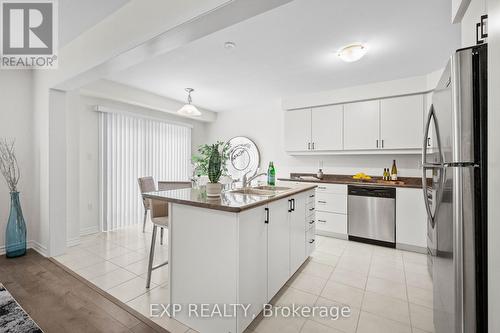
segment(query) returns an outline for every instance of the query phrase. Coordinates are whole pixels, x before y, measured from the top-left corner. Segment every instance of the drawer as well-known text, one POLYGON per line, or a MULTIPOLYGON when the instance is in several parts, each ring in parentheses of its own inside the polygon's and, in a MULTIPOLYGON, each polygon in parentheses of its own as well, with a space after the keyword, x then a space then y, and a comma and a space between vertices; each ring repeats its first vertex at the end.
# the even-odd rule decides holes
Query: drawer
POLYGON ((306 216, 308 216, 314 214, 316 209, 315 208, 316 204, 313 200, 313 202, 308 202, 306 205, 306 216))
POLYGON ((316 247, 316 241, 315 228, 311 228, 306 234, 306 253, 308 257, 315 249, 316 247))
POLYGON ((306 230, 310 230, 311 228, 315 227, 316 223, 316 218, 315 214, 311 214, 310 216, 306 217, 306 230))
POLYGON ((310 191, 312 192, 307 192, 307 196, 306 203, 308 204, 313 203, 314 205, 316 198, 316 196, 315 191, 310 191))
POLYGON ((316 214, 316 229, 318 230, 336 233, 341 234, 347 234, 347 215, 334 213, 322 212, 318 211, 316 214))
POLYGON ((316 192, 319 193, 329 193, 342 194, 347 195, 347 185, 341 184, 326 184, 320 183, 316 188, 316 192))
POLYGON ((324 193, 316 193, 316 210, 342 214, 347 214, 347 195, 342 194, 324 193))

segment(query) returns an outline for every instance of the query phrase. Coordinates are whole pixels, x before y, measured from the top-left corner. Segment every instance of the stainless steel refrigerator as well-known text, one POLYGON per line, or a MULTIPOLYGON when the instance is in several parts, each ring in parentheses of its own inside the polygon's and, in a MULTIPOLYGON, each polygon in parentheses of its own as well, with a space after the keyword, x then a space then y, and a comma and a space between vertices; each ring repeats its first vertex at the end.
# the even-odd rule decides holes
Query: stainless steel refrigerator
POLYGON ((434 324, 437 333, 462 333, 487 332, 487 260, 486 256, 487 170, 487 44, 458 50, 451 58, 433 94, 425 130, 422 158, 423 166, 423 184, 424 198, 428 215, 428 268, 433 280, 434 324))

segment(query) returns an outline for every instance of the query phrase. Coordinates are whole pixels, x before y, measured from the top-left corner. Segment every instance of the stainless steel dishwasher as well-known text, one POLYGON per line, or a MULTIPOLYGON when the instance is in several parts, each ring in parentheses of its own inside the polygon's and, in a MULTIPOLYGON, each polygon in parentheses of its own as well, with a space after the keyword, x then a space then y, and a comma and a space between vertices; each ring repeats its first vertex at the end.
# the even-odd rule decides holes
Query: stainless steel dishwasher
POLYGON ((360 186, 348 185, 348 231, 349 239, 352 240, 376 244, 391 247, 395 247, 395 243, 396 227, 395 223, 396 213, 396 192, 395 188, 378 187, 370 186, 360 186))

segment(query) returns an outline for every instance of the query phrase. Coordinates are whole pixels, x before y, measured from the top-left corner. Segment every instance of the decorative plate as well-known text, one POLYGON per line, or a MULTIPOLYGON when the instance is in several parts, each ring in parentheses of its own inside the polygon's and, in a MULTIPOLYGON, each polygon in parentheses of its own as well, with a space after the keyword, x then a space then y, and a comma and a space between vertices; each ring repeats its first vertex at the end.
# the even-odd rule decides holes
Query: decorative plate
POLYGON ((231 139, 226 143, 230 145, 229 158, 226 165, 228 172, 234 180, 241 180, 244 174, 249 173, 250 176, 256 173, 260 165, 260 154, 256 145, 253 141, 246 137, 239 136, 231 139))

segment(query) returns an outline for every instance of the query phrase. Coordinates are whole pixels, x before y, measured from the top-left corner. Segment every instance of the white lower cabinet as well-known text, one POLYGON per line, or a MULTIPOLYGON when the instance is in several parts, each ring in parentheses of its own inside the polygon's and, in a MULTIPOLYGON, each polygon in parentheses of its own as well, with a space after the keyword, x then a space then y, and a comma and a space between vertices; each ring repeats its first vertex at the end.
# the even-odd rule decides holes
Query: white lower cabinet
POLYGON ((268 272, 267 276, 268 284, 267 300, 271 299, 287 281, 290 275, 290 228, 289 217, 290 203, 288 199, 273 202, 268 205, 269 215, 267 226, 268 239, 267 246, 268 250, 267 257, 267 268, 268 272))
POLYGON ((345 214, 332 213, 328 212, 318 211, 316 213, 317 229, 323 231, 331 233, 342 235, 347 235, 347 215, 345 214))
POLYGON ((265 222, 267 217, 265 209, 259 208, 253 210, 245 211, 239 214, 239 222, 238 283, 238 302, 241 304, 250 304, 248 311, 250 315, 245 316, 239 312, 237 322, 238 332, 243 332, 253 319, 252 315, 256 315, 260 313, 262 307, 268 300, 267 282, 268 238, 268 228, 265 222))
POLYGON ((410 250, 425 251, 427 244, 427 216, 422 191, 421 189, 401 188, 396 188, 396 242, 398 247, 410 250))

